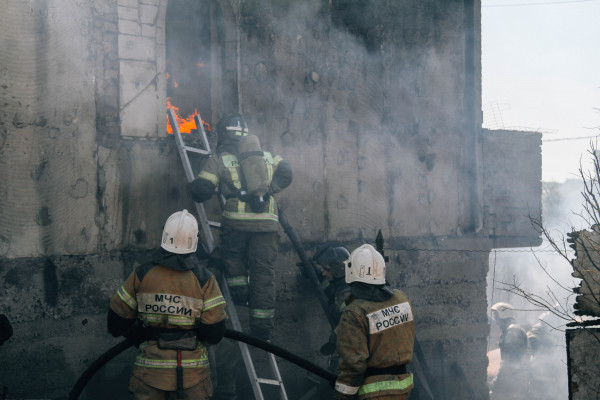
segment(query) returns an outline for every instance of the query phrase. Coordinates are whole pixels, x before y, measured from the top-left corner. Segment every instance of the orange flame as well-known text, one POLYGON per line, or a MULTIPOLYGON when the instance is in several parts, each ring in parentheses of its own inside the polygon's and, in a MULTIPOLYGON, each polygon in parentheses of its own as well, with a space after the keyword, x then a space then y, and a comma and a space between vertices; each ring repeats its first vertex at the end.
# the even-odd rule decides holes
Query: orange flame
MULTIPOLYGON (((200 115, 196 108, 194 113, 186 117, 181 117, 179 114, 179 108, 173 105, 172 105, 170 96, 167 99, 167 109, 172 108, 174 112, 177 124, 181 133, 190 133, 197 128, 194 118, 196 115, 200 115)), ((168 134, 172 134, 173 130, 170 124, 169 120, 167 115, 167 130, 168 134)), ((204 121, 202 121, 203 126, 204 124, 205 130, 210 130, 210 125, 204 121)))

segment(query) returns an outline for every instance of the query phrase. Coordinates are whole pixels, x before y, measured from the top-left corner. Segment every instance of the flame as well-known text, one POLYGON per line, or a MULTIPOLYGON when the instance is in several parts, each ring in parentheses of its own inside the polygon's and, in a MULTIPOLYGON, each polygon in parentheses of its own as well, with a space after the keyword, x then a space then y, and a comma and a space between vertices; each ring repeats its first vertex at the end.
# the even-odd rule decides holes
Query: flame
MULTIPOLYGON (((171 97, 167 97, 167 109, 172 108, 174 112, 177 124, 181 133, 190 133, 197 128, 194 118, 196 115, 200 115, 196 108, 193 114, 186 117, 181 117, 179 114, 179 108, 171 104, 171 97)), ((173 130, 170 124, 168 116, 167 117, 167 134, 173 134, 173 130)), ((204 121, 201 122, 206 130, 210 131, 210 125, 204 121)))

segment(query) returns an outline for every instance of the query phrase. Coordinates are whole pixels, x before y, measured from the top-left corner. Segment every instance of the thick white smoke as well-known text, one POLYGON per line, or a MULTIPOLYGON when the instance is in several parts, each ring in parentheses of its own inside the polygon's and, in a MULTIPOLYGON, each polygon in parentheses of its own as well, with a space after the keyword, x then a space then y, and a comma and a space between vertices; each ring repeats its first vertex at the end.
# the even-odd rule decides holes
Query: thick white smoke
MULTIPOLYGON (((544 351, 544 363, 536 363, 529 366, 533 377, 544 377, 547 388, 544 399, 564 399, 568 397, 565 329, 567 321, 552 315, 546 315, 541 322, 540 318, 547 309, 528 300, 521 295, 513 293, 507 289, 521 288, 524 293, 549 305, 556 305, 558 313, 572 315, 572 307, 574 300, 572 289, 579 285, 579 280, 572 277, 572 267, 566 259, 553 250, 548 240, 544 238, 542 245, 536 248, 526 249, 497 249, 490 254, 487 297, 489 306, 501 301, 507 302, 515 307, 517 321, 526 331, 530 331, 538 322, 548 333, 552 343, 544 351)), ((570 231, 590 228, 581 216, 583 209, 582 180, 573 179, 562 183, 548 182, 543 184, 543 205, 542 220, 545 228, 559 247, 565 247, 568 258, 572 259, 574 255, 566 241, 566 233, 570 231)), ((489 350, 497 349, 499 330, 490 317, 491 329, 489 350)))

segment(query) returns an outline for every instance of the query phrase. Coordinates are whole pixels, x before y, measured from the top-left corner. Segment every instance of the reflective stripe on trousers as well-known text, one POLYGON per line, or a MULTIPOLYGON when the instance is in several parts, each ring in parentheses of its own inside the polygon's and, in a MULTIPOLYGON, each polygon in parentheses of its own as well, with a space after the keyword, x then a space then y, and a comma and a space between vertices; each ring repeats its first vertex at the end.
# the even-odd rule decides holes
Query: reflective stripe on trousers
POLYGON ((408 377, 403 379, 399 381, 393 380, 375 382, 363 385, 359 388, 358 393, 359 396, 379 391, 392 390, 404 390, 410 387, 413 383, 413 377, 412 372, 408 377))

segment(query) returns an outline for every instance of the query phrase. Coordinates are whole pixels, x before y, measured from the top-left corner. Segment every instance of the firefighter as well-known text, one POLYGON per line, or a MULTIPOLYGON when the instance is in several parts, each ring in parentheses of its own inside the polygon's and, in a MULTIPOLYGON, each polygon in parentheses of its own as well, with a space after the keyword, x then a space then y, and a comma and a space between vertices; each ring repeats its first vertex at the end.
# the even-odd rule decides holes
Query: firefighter
POLYGON ((493 321, 498 325, 501 331, 499 344, 500 354, 500 365, 496 375, 491 377, 490 394, 491 399, 529 399, 529 385, 531 369, 529 363, 528 340, 526 331, 518 324, 515 314, 515 309, 511 304, 504 302, 497 302, 491 308, 493 321))
POLYGON ((529 387, 530 387, 531 400, 544 400, 556 398, 567 391, 561 378, 565 371, 563 366, 560 360, 564 357, 564 348, 561 344, 562 329, 560 328, 563 323, 558 316, 560 312, 557 305, 554 309, 545 312, 538 316, 538 320, 527 333, 528 341, 531 355, 530 364, 532 373, 529 387))
POLYGON ((490 388, 490 399, 494 400, 498 399, 527 400, 531 398, 529 392, 529 386, 531 375, 531 370, 528 353, 528 342, 527 335, 524 329, 517 324, 509 324, 504 332, 500 348, 501 360, 501 364, 497 375, 493 381, 490 388))
POLYGON ((108 330, 114 336, 125 336, 141 349, 136 359, 129 387, 135 399, 167 399, 171 393, 177 393, 177 398, 194 399, 208 399, 212 394, 206 344, 217 344, 223 336, 225 328, 225 301, 215 278, 198 260, 195 255, 198 241, 198 225, 196 219, 186 210, 172 214, 165 223, 162 236, 161 248, 153 253, 150 261, 136 268, 117 292, 111 297, 107 320, 108 330))
POLYGON ((13 332, 12 326, 11 325, 8 319, 5 314, 0 314, 0 346, 12 336, 13 332))
MULTIPOLYGON (((345 266, 344 262, 348 259, 350 253, 348 249, 344 244, 337 242, 328 242, 319 246, 312 259, 315 264, 320 266, 323 279, 322 283, 323 291, 328 300, 329 314, 333 316, 336 321, 339 321, 342 312, 345 307, 345 300, 350 294, 350 287, 345 281, 345 266)), ((322 346, 320 350, 321 354, 328 356, 328 370, 335 373, 337 369, 339 356, 336 351, 337 332, 337 328, 332 330, 327 343, 322 346)), ((332 392, 330 385, 326 382, 322 382, 319 390, 321 398, 331 398, 332 392)))
POLYGON ((335 399, 407 399, 413 387, 413 374, 406 371, 406 365, 412 361, 415 332, 412 306, 407 296, 400 290, 392 289, 386 281, 386 269, 383 257, 372 245, 364 244, 352 252, 345 264, 345 281, 351 285, 351 294, 346 301, 346 305, 337 328, 337 351, 339 355, 338 376, 335 385, 336 394, 335 399))
MULTIPOLYGON (((321 274, 323 278, 322 284, 323 292, 328 300, 329 314, 333 316, 335 321, 339 321, 342 312, 345 307, 345 300, 350 294, 350 287, 345 281, 345 266, 344 262, 348 259, 350 253, 346 246, 338 242, 327 242, 320 246, 313 256, 313 262, 321 268, 321 274)), ((330 355, 335 353, 335 349, 337 338, 337 329, 333 329, 328 341, 321 348, 321 353, 325 355, 330 355)), ((333 366, 334 372, 338 366, 333 366)))
POLYGON ((507 329, 509 325, 516 324, 515 311, 514 307, 510 304, 506 302, 498 302, 491 307, 492 319, 498 326, 501 330, 500 343, 502 343, 502 338, 505 334, 507 329))
POLYGON ((221 221, 220 244, 211 255, 209 259, 209 267, 223 271, 233 299, 236 304, 249 305, 250 321, 250 334, 262 340, 270 340, 274 326, 275 298, 274 265, 278 253, 279 239, 279 227, 277 205, 273 195, 288 187, 292 180, 292 170, 290 165, 280 157, 262 150, 256 136, 249 135, 246 123, 240 114, 232 113, 222 118, 216 125, 217 141, 216 156, 210 157, 196 179, 189 184, 191 196, 197 202, 204 202, 211 198, 217 189, 226 199, 221 221))

